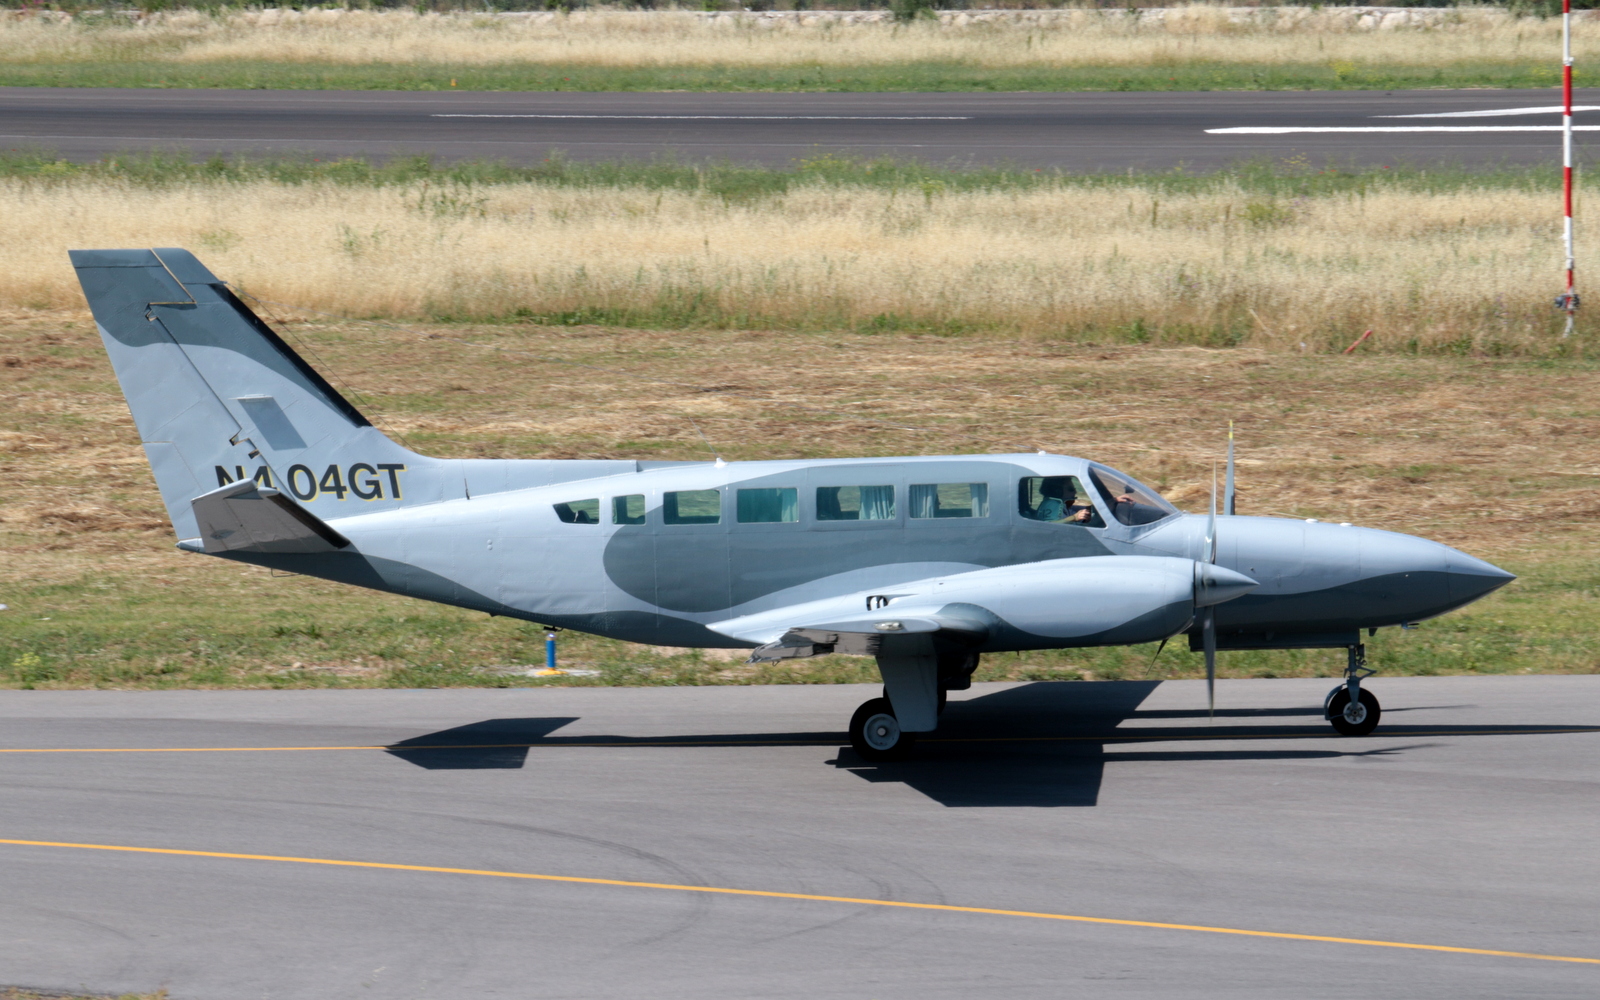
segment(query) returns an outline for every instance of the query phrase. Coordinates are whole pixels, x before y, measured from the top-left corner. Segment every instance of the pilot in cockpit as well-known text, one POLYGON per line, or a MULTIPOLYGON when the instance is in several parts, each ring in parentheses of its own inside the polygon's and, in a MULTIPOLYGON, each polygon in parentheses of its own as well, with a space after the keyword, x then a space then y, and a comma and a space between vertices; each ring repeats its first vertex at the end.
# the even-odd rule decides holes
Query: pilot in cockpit
POLYGON ((1072 477, 1064 476, 1044 477, 1040 485, 1041 501, 1034 514, 1035 518, 1042 521, 1080 523, 1090 523, 1093 517, 1093 508, 1088 505, 1076 505, 1077 496, 1072 477))

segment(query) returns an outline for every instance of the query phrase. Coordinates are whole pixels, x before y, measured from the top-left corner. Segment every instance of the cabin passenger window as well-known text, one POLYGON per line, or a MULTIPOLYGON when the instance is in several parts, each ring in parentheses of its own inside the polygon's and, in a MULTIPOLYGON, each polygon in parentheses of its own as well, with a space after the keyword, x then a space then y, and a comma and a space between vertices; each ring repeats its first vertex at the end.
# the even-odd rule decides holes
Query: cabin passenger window
POLYGON ((892 485, 880 486, 818 487, 817 492, 817 518, 821 521, 856 520, 893 520, 895 516, 895 489, 892 485))
POLYGON ((641 525, 645 523, 646 519, 645 497, 641 495, 615 496, 612 501, 612 523, 619 525, 641 525))
POLYGON ((1101 528, 1106 524, 1094 505, 1091 495, 1076 476, 1053 476, 1049 477, 1027 477, 1019 481, 1018 498, 1019 512, 1023 518, 1047 522, 1101 528))
POLYGON ((563 523, 588 524, 599 524, 600 502, 598 498, 553 504, 557 516, 563 523))
POLYGON ((987 483, 912 484, 909 491, 910 517, 915 518, 960 518, 988 516, 987 483))
POLYGON ((737 521, 741 523, 785 523, 798 521, 798 492, 796 488, 755 488, 737 490, 737 521))
POLYGON ((669 524, 716 524, 720 522, 721 493, 717 489, 665 492, 663 499, 664 523, 669 524))

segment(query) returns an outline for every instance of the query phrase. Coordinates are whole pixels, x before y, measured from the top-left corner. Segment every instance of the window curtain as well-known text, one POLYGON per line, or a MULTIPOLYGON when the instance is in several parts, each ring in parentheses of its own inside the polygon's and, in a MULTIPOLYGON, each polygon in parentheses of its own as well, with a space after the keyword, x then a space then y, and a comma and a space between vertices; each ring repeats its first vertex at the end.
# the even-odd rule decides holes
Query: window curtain
POLYGON ((974 483, 970 485, 971 497, 971 509, 973 517, 989 517, 987 483, 974 483))
POLYGON ((841 509, 839 499, 840 487, 819 487, 817 491, 817 520, 828 521, 843 520, 847 519, 841 509))
POLYGON ((886 520, 895 518, 894 501, 894 486, 861 486, 860 491, 860 520, 886 520))
POLYGON ((797 488, 780 488, 760 489, 739 489, 737 496, 737 517, 739 522, 752 523, 794 522, 798 520, 797 488))
POLYGON ((938 502, 938 486, 934 484, 910 485, 909 494, 910 516, 914 518, 933 518, 937 516, 938 502))

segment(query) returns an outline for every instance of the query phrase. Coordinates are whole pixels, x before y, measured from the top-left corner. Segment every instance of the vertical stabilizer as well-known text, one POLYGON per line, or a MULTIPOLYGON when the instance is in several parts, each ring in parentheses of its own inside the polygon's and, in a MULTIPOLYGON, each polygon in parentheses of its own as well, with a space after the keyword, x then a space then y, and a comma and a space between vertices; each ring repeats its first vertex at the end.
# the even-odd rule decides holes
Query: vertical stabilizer
POLYGON ((285 492, 325 519, 461 495, 461 473, 446 470, 452 464, 417 455, 388 439, 293 351, 193 255, 181 249, 71 250, 72 260, 150 460, 165 504, 181 539, 199 534, 190 501, 234 481, 247 480, 285 492))

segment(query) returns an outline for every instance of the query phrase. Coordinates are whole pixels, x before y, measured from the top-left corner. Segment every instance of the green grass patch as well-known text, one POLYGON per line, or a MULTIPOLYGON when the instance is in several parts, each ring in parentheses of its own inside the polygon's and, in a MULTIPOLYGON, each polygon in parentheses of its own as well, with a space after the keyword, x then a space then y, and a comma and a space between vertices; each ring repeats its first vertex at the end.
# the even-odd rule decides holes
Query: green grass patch
POLYGON ((1543 88, 1558 83, 1558 70, 1532 59, 1431 66, 1381 65, 1354 67, 1319 63, 1277 64, 1199 63, 1149 67, 985 68, 955 63, 930 62, 879 66, 751 67, 734 66, 608 67, 591 65, 341 64, 254 62, 86 61, 0 64, 0 86, 23 87, 188 88, 322 90, 617 92, 1027 92, 1380 90, 1447 88, 1543 88))
MULTIPOLYGON (((1559 191, 1559 176, 1544 166, 1352 165, 1332 160, 1316 164, 1301 154, 1287 159, 1253 157, 1221 170, 1197 172, 1183 168, 1082 174, 1054 169, 931 163, 892 157, 859 157, 827 153, 798 157, 783 167, 732 162, 690 163, 667 157, 638 160, 573 161, 557 151, 540 163, 525 166, 490 160, 439 162, 430 157, 316 159, 307 157, 254 158, 245 156, 197 158, 183 153, 127 153, 87 162, 68 161, 46 146, 0 151, 0 177, 44 185, 103 181, 152 188, 263 182, 293 185, 325 183, 355 187, 416 187, 416 210, 441 217, 470 215, 479 210, 474 189, 524 183, 583 189, 636 188, 709 194, 731 204, 771 198, 805 187, 855 187, 890 191, 921 202, 968 192, 1022 192, 1055 189, 1110 190, 1137 188, 1180 196, 1236 189, 1255 198, 1241 209, 1239 223, 1268 230, 1292 217, 1291 199, 1379 193, 1386 191, 1443 194, 1472 190, 1559 191)), ((620 323, 618 316, 573 314, 568 323, 620 323)), ((899 329, 897 318, 887 314, 876 322, 879 329, 899 329)))
POLYGON ((0 987, 0 1000, 167 1000, 168 995, 165 989, 149 993, 133 993, 117 995, 73 992, 44 991, 15 987, 0 987))

